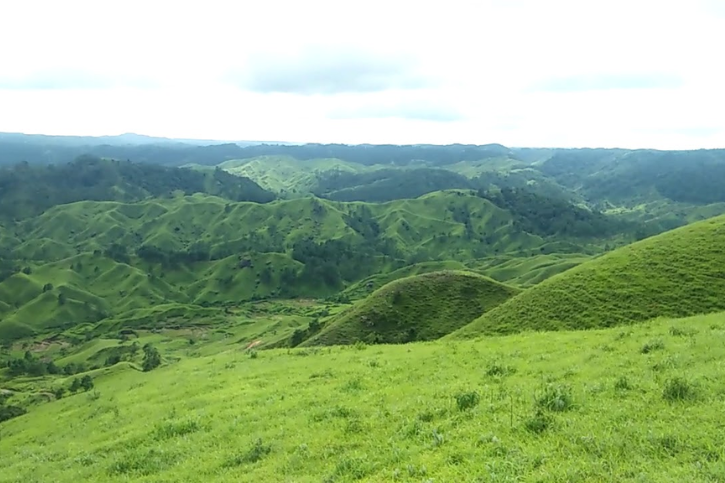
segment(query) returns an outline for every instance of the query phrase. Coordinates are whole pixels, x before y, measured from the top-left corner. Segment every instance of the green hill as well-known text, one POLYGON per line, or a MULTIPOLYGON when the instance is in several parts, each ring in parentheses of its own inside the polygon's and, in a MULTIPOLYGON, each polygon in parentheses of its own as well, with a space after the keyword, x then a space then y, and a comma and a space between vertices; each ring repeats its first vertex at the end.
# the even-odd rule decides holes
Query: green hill
POLYGON ((422 262, 408 265, 393 271, 377 273, 351 285, 341 293, 341 297, 353 300, 357 300, 366 297, 376 290, 393 281, 403 278, 426 273, 447 270, 459 270, 464 271, 468 270, 465 265, 461 262, 449 260, 440 261, 422 262))
MULTIPOLYGON (((264 298, 328 297, 342 292, 342 297, 357 298, 400 276, 448 268, 460 269, 473 260, 504 255, 534 257, 551 252, 598 253, 604 240, 594 237, 584 238, 564 237, 522 222, 526 218, 470 191, 453 190, 428 194, 419 198, 378 204, 357 202, 343 203, 310 197, 269 203, 235 202, 203 194, 152 199, 140 202, 84 201, 56 206, 12 226, 12 235, 1 238, 0 254, 5 254, 0 277, 0 330, 16 335, 63 329, 75 322, 96 322, 106 317, 156 327, 176 318, 157 311, 141 316, 128 313, 167 303, 193 311, 206 306, 222 307, 264 298), (80 298, 71 297, 63 308, 41 290, 47 285, 72 289, 80 298), (427 268, 419 266, 394 273, 398 269, 423 262, 434 262, 427 268)), ((225 314, 209 314, 209 320, 224 320, 225 314)))
POLYGON ((19 220, 36 215, 54 206, 86 200, 102 200, 131 202, 153 197, 171 196, 175 191, 186 194, 205 193, 219 196, 235 201, 270 202, 275 196, 247 178, 231 175, 220 169, 204 172, 189 169, 164 167, 156 165, 106 160, 89 156, 81 156, 73 162, 59 165, 31 166, 26 163, 0 169, 0 217, 19 220))
POLYGON ((557 274, 570 269, 590 259, 591 256, 578 253, 548 253, 522 257, 506 254, 490 258, 472 261, 467 263, 468 269, 482 273, 500 282, 520 287, 530 287, 557 274))
POLYGON ((454 331, 518 293, 518 289, 501 284, 478 274, 461 271, 439 271, 398 279, 377 290, 365 299, 328 321, 319 333, 302 344, 306 346, 350 344, 360 341, 371 343, 398 343, 436 339, 454 331))
POLYGON ((353 173, 370 170, 367 166, 338 159, 296 159, 290 156, 280 155, 276 156, 267 155, 249 159, 232 160, 219 164, 218 167, 232 174, 246 177, 254 181, 264 188, 284 196, 300 196, 314 192, 318 187, 318 178, 329 173, 342 172, 348 172, 353 173))
POLYGON ((529 289, 453 334, 452 337, 470 337, 479 335, 534 330, 590 329, 635 323, 662 316, 677 317, 720 311, 725 309, 725 251, 722 244, 725 234, 725 215, 689 225, 621 248, 552 277, 529 289))

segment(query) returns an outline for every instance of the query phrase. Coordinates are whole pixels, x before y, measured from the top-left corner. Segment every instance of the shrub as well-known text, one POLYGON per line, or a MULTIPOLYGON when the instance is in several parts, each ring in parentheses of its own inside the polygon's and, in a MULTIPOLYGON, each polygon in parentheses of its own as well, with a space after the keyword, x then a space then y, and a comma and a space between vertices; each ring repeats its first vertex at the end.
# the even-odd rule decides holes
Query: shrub
POLYGON ((541 395, 536 399, 536 403, 539 408, 551 411, 560 412, 572 409, 574 406, 573 398, 571 390, 568 386, 551 384, 546 387, 541 395))
POLYGON ((81 384, 80 379, 76 378, 75 377, 72 381, 70 388, 69 387, 70 392, 75 393, 81 388, 81 384))
POLYGON ((23 408, 18 406, 6 405, 8 406, 2 405, 4 406, 0 406, 0 423, 8 420, 22 415, 28 412, 23 408))
POLYGON ((150 371, 157 367, 161 364, 161 356, 157 349, 150 344, 146 344, 143 348, 144 354, 144 358, 142 364, 142 368, 144 372, 150 371))
POLYGON ((90 390, 94 387, 94 384, 92 379, 90 375, 84 375, 80 381, 80 387, 84 389, 86 392, 90 390))
POLYGON ((457 405, 460 411, 465 411, 471 409, 479 404, 480 398, 479 394, 475 391, 469 392, 461 393, 455 396, 457 405))

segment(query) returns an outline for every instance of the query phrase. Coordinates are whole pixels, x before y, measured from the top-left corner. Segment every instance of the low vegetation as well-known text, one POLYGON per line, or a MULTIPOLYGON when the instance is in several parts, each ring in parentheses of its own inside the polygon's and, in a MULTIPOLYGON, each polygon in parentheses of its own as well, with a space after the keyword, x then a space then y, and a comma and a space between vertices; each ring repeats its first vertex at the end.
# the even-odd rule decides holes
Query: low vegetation
MULTIPOLYGON (((122 365, 93 377, 94 388, 30 406, 29 411, 0 423, 0 481, 51 480, 59 483, 98 480, 151 481, 415 481, 468 481, 472 479, 510 481, 718 481, 722 472, 723 432, 719 430, 723 366, 712 362, 725 358, 725 315, 718 314, 675 321, 661 320, 629 328, 517 335, 470 341, 260 351, 255 358, 237 349, 199 357, 187 357, 145 373, 122 365), (665 340, 662 350, 642 354, 641 347, 653 340, 665 340), (689 336, 671 335, 672 324, 694 330, 689 336)), ((0 415, 13 411, 12 398, 3 403, 0 415)))

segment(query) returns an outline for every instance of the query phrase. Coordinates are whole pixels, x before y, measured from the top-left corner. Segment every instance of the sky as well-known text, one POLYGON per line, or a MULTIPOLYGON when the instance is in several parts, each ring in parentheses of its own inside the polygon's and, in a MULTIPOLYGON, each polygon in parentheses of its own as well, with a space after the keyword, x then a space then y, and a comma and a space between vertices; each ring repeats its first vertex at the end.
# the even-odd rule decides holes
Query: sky
POLYGON ((366 1, 281 0, 249 1, 75 0, 0 0, 0 131, 64 135, 110 135, 130 132, 163 137, 294 142, 475 144, 500 143, 508 146, 688 149, 725 147, 725 70, 720 66, 725 36, 725 0, 590 0, 366 1))

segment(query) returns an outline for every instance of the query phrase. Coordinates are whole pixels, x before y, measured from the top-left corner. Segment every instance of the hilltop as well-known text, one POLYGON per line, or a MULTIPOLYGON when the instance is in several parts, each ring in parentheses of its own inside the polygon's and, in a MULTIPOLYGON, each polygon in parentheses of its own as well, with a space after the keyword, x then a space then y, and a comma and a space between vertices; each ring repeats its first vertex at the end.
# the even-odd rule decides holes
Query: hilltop
POLYGON ((725 215, 715 218, 699 222, 620 248, 552 277, 525 291, 456 332, 451 337, 471 337, 488 334, 508 333, 529 330, 593 329, 641 322, 658 317, 679 317, 725 310, 725 254, 721 243, 725 235, 725 215))
POLYGON ((404 343, 419 340, 431 340, 439 338, 459 328, 518 293, 518 289, 501 284, 481 275, 463 271, 437 271, 403 278, 390 282, 350 308, 342 312, 327 322, 320 332, 304 342, 303 346, 351 344, 360 341, 368 343, 404 343))

